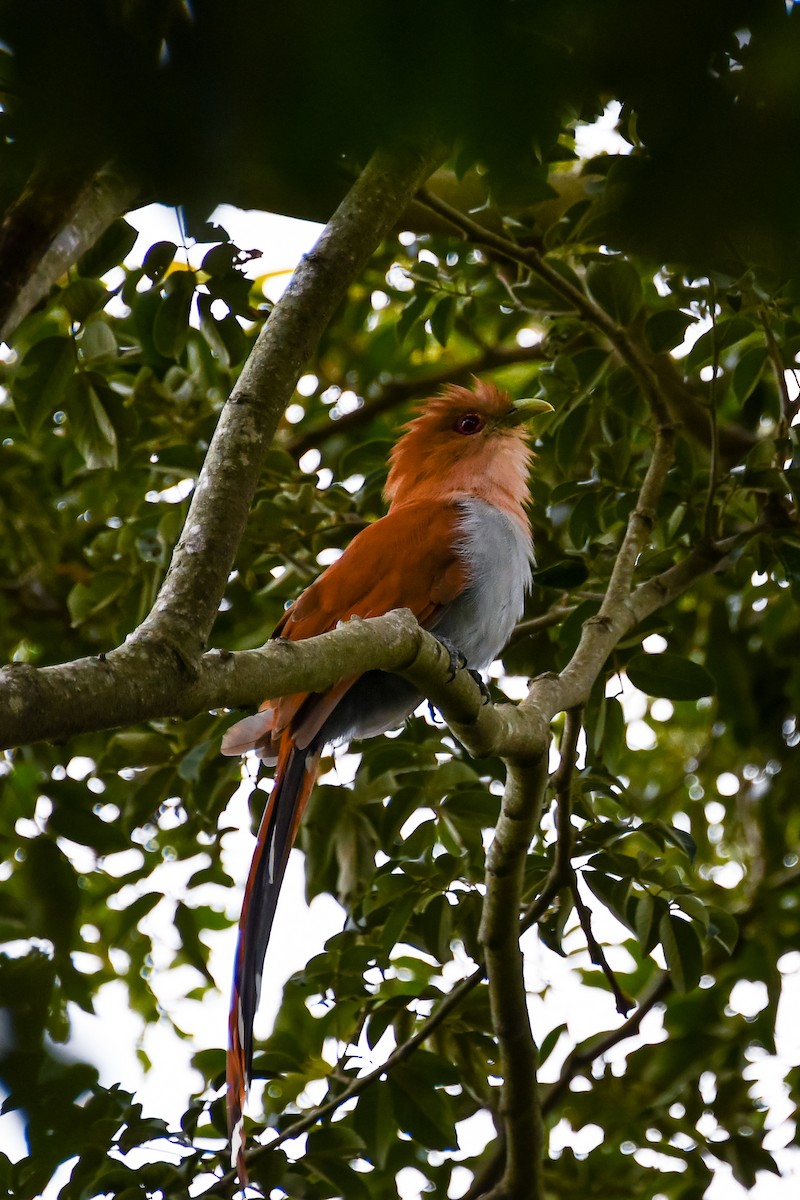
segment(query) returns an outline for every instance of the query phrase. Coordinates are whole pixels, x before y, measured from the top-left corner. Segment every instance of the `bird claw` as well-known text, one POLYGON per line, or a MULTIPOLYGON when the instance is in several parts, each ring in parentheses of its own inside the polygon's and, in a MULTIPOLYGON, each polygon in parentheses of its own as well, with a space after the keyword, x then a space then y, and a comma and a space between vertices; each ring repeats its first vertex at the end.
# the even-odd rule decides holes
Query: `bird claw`
POLYGON ((481 693, 482 699, 484 705, 489 704, 491 700, 491 695, 490 690, 479 671, 474 669, 468 668, 468 672, 478 686, 481 693))
POLYGON ((459 669, 467 667, 467 660, 463 654, 450 640, 445 637, 434 634, 433 635, 443 648, 447 651, 449 658, 450 673, 448 677, 448 682, 452 682, 455 678, 459 669))
POLYGON ((468 667, 466 657, 450 640, 445 637, 434 634, 436 639, 448 653, 449 659, 450 673, 448 677, 448 682, 453 682, 459 669, 465 669, 479 687, 484 704, 490 703, 491 698, 489 689, 479 671, 468 667))

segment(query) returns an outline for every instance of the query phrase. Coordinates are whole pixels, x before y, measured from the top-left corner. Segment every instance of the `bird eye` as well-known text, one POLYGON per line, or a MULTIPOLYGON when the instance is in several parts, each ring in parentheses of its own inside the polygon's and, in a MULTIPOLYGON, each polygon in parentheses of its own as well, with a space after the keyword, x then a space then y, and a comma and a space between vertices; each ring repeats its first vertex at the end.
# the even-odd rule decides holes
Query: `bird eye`
POLYGON ((461 415, 457 420, 454 427, 455 431, 461 434, 468 435, 476 433, 482 430, 485 425, 485 419, 479 414, 471 412, 461 415))

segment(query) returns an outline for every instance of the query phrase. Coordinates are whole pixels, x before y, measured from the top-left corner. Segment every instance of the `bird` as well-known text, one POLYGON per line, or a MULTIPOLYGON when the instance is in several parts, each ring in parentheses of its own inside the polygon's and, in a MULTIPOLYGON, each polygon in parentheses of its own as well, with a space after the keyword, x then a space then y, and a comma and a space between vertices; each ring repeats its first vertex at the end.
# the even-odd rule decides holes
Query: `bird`
MULTIPOLYGON (((472 388, 452 384, 424 402, 392 449, 385 493, 389 511, 357 534, 342 554, 290 605, 271 636, 296 641, 320 635, 352 617, 369 618, 399 608, 411 609, 421 626, 433 633, 473 671, 485 669, 503 649, 522 613, 532 577, 533 543, 527 507, 530 452, 526 422, 553 407, 540 399, 511 400, 507 391, 474 378, 472 388)), ((265 700, 257 713, 237 722, 224 734, 221 753, 233 756, 252 750, 275 769, 274 782, 261 822, 242 904, 231 1001, 227 1063, 227 1102, 232 1161, 243 1187, 247 1180, 242 1126, 253 1055, 253 1026, 267 946, 289 854, 316 777, 324 745, 377 735, 402 724, 424 699, 413 685, 398 676, 375 670, 347 676, 324 693, 301 693, 265 700)))

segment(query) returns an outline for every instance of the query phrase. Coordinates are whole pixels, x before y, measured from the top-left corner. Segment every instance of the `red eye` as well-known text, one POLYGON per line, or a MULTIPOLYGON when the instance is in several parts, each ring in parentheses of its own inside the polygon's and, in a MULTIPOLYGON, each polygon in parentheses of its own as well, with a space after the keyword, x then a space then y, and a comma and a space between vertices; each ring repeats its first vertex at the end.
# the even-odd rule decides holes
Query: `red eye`
POLYGON ((470 435, 481 431, 485 425, 485 419, 479 414, 472 412, 461 415, 457 420, 454 427, 455 431, 461 434, 470 435))

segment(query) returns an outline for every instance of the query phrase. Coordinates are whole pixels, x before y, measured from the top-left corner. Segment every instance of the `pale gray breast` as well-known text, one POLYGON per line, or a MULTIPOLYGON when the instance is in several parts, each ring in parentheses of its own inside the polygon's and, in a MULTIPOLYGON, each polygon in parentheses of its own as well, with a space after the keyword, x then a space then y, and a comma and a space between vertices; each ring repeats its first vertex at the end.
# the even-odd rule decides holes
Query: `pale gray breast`
POLYGON ((470 667, 481 670, 489 665, 506 645, 517 622, 523 614, 525 594, 530 590, 533 554, 530 536, 519 524, 497 508, 480 499, 472 498, 461 502, 460 546, 471 582, 465 592, 450 605, 435 628, 436 633, 451 640, 465 656, 470 667))

